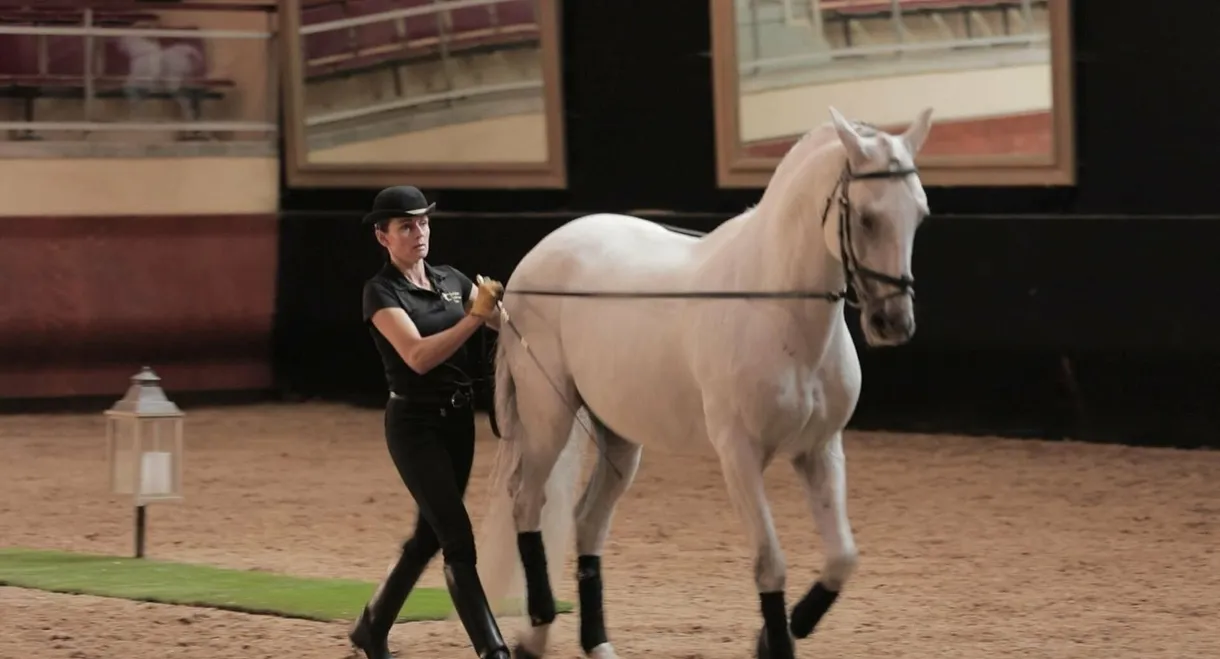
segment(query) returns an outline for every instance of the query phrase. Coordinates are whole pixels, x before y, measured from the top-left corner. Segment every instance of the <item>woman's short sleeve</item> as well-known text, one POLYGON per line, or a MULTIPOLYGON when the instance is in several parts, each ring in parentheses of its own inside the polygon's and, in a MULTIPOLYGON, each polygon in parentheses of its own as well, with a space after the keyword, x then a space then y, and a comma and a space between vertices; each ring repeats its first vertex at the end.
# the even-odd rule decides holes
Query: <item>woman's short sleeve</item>
POLYGON ((363 291, 363 322, 369 322, 374 314, 382 308, 394 308, 401 307, 400 302, 392 289, 382 281, 378 279, 372 279, 366 282, 363 291))

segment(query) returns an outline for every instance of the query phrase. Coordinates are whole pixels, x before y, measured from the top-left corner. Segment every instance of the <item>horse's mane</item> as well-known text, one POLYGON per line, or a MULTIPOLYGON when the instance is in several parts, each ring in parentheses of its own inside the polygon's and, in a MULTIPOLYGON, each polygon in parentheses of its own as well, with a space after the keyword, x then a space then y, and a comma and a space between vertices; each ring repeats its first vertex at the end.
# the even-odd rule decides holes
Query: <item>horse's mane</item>
POLYGON ((832 122, 826 121, 805 132, 787 151, 774 171, 761 200, 751 211, 756 210, 760 207, 774 205, 773 200, 792 184, 794 179, 807 162, 833 141, 837 142, 838 137, 832 122))
MULTIPOLYGON (((828 120, 811 128, 800 136, 787 151, 776 168, 760 202, 747 207, 736 219, 744 220, 754 215, 759 208, 767 202, 769 196, 773 198, 792 183, 792 179, 807 161, 833 141, 838 141, 838 136, 832 121, 828 120)), ((887 133, 876 125, 861 120, 848 120, 854 129, 863 137, 875 137, 887 133)))

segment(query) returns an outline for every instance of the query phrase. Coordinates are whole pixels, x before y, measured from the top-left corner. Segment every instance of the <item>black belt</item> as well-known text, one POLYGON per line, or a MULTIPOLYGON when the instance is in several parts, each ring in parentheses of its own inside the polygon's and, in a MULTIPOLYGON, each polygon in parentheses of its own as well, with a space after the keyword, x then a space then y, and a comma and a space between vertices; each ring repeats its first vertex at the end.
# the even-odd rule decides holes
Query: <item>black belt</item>
MULTIPOLYGON (((454 391, 447 402, 438 401, 442 415, 449 409, 461 409, 470 406, 473 402, 473 390, 459 389, 454 391)), ((407 400, 412 399, 392 391, 390 391, 390 399, 407 400)), ((422 401, 418 404, 424 404, 422 401)))

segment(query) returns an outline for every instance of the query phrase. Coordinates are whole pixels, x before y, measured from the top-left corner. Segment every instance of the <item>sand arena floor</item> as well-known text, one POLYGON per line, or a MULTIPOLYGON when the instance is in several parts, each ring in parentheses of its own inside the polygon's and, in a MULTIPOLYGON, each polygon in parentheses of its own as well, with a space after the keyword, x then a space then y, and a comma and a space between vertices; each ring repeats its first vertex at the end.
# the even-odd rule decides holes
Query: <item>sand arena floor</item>
MULTIPOLYGON (((800 657, 980 659, 994 657, 1187 659, 1220 657, 1220 453, 954 437, 850 433, 847 442, 851 517, 863 557, 858 573, 816 634, 797 647, 800 657)), ((414 507, 385 455, 380 412, 336 405, 306 404, 188 410, 188 465, 185 503, 150 508, 149 556, 241 568, 378 580, 414 516, 414 507)), ((609 631, 622 657, 748 658, 760 620, 743 533, 728 504, 715 458, 708 449, 679 454, 646 450, 636 483, 619 508, 604 564, 609 631)), ((283 658, 336 659, 347 656, 346 626, 0 588, 0 657, 7 659, 283 658)), ((0 417, 0 544, 127 554, 131 549, 131 509, 108 496, 101 415, 0 417)), ((768 471, 770 499, 788 561, 790 603, 813 581, 820 566, 820 545, 792 470, 778 463, 768 471)), ((401 624, 392 634, 392 648, 410 657, 437 659, 474 657, 458 622, 401 624)), ((468 503, 477 523, 483 512, 494 440, 484 424, 468 503)), ((553 657, 580 657, 574 615, 564 615, 553 635, 553 657)), ((559 597, 576 598, 571 576, 556 586, 559 597)), ((437 564, 424 577, 424 586, 443 584, 437 564)), ((501 623, 510 639, 523 621, 508 618, 501 623)))

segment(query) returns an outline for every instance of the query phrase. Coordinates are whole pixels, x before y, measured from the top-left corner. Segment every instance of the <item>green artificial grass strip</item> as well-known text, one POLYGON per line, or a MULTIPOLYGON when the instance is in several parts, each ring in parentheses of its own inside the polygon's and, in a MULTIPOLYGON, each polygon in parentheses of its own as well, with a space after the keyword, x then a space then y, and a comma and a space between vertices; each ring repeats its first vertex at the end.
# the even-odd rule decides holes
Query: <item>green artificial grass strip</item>
MULTIPOLYGON (((353 580, 297 577, 258 571, 247 571, 143 559, 15 548, 0 548, 0 585, 35 589, 59 593, 91 595, 167 604, 174 604, 320 621, 355 620, 374 590, 375 584, 353 580)), ((412 592, 399 617, 399 621, 443 620, 452 614, 452 603, 447 590, 418 588, 412 592)), ((572 610, 570 603, 556 602, 561 613, 572 610)))

